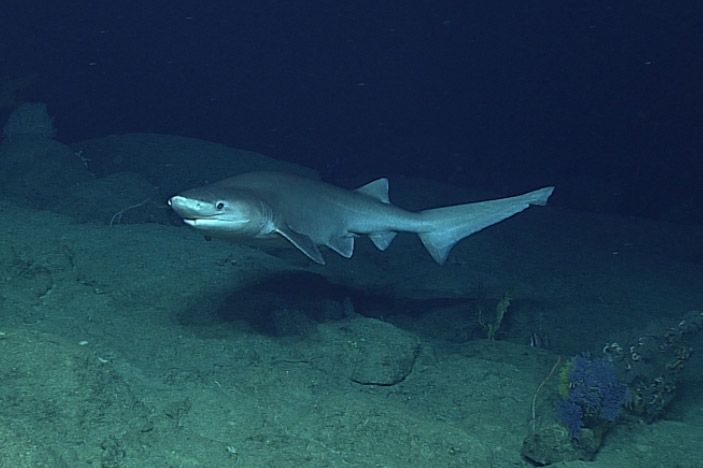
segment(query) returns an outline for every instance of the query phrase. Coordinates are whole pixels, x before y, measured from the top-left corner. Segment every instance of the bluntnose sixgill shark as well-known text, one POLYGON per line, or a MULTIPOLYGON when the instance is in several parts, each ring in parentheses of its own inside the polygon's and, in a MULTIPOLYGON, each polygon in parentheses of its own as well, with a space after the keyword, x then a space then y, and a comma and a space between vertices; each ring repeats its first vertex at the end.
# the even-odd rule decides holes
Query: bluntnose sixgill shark
POLYGON ((379 250, 386 250, 398 232, 410 232, 418 234, 425 247, 437 263, 444 264, 453 246, 462 239, 486 227, 499 222, 534 205, 545 205, 554 187, 545 187, 519 196, 413 212, 401 209, 389 203, 387 178, 381 178, 354 190, 348 190, 319 181, 279 172, 248 172, 173 196, 168 203, 184 222, 210 237, 245 243, 257 240, 285 239, 312 260, 320 264, 326 264, 318 246, 326 246, 346 258, 353 255, 355 237, 367 235, 379 250))

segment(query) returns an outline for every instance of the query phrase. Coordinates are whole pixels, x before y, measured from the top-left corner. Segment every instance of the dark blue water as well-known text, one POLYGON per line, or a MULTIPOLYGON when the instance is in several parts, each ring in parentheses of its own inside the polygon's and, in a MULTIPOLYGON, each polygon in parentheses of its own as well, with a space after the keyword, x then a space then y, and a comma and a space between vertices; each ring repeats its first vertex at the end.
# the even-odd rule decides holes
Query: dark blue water
MULTIPOLYGON (((35 77, 31 84, 16 93, 19 101, 45 101, 58 129, 58 140, 68 143, 115 133, 152 132, 185 135, 227 144, 317 168, 330 180, 356 175, 407 174, 418 175, 506 194, 549 184, 557 185, 554 203, 577 208, 698 223, 703 222, 701 199, 703 109, 703 3, 691 1, 595 2, 464 2, 454 1, 352 2, 326 1, 187 2, 177 1, 7 2, 0 16, 0 78, 35 77)), ((0 109, 3 122, 12 109, 9 105, 0 109)))

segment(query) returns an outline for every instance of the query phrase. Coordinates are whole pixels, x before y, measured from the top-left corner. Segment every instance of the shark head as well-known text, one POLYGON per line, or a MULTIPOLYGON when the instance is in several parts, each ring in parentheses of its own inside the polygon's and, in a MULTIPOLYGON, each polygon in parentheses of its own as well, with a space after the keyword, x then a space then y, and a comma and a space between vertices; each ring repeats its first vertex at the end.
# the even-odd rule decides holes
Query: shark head
POLYGON ((207 187, 200 188, 186 191, 169 199, 168 204, 183 220, 187 224, 211 237, 226 239, 249 238, 267 238, 274 230, 272 211, 270 207, 261 200, 244 192, 229 191, 225 194, 221 194, 216 190, 211 190, 207 187))

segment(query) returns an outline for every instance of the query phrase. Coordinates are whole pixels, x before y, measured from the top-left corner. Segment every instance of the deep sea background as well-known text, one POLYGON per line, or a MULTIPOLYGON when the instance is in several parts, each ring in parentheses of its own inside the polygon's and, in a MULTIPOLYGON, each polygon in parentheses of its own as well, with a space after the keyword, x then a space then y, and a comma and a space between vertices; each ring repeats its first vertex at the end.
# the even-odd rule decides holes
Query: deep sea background
MULTIPOLYGON (((703 0, 367 1, 3 0, 0 9, 0 157, 0 467, 138 468, 155 466, 334 467, 532 467, 571 458, 587 459, 589 468, 702 467, 703 394, 703 0), (445 265, 437 266, 415 235, 400 235, 385 253, 360 238, 352 260, 323 249, 326 266, 315 264, 297 250, 207 241, 165 205, 170 196, 243 171, 268 167, 315 177, 314 172, 279 160, 310 166, 328 181, 350 189, 384 175, 389 178, 393 203, 413 210, 523 193, 550 185, 557 187, 546 208, 534 207, 457 245, 445 265), (45 102, 58 133, 55 139, 41 104, 6 128, 5 123, 18 104, 45 102), (631 404, 612 425, 609 419, 631 395, 631 404)), ((300 226, 285 204, 282 218, 293 232, 300 226)), ((337 227, 353 207, 343 204, 337 227)), ((439 225, 421 218, 423 230, 439 225)))
MULTIPOLYGON (((5 2, 0 17, 0 79, 35 75, 34 81, 17 96, 23 101, 45 101, 65 144, 110 134, 145 132, 176 134, 218 142, 317 168, 328 181, 346 177, 402 174, 426 177, 459 185, 472 185, 504 196, 552 183, 558 187, 552 203, 587 210, 651 217, 686 223, 703 223, 701 196, 703 117, 703 3, 695 1, 588 2, 460 1, 347 2, 335 1, 154 1, 5 2)), ((3 123, 12 109, 1 108, 3 123)))

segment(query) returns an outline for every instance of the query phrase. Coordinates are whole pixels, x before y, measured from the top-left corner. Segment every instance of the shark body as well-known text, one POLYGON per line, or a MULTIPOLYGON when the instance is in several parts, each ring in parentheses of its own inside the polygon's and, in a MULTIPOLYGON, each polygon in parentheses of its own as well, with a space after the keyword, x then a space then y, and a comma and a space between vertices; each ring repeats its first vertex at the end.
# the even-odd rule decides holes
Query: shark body
POLYGON ((499 222, 534 205, 545 205, 554 187, 546 187, 525 194, 507 198, 445 207, 416 212, 407 211, 390 204, 388 193, 388 180, 382 177, 355 190, 348 190, 322 182, 284 173, 263 171, 245 173, 202 187, 186 191, 169 199, 168 203, 184 222, 208 236, 236 242, 248 243, 252 241, 285 239, 316 263, 326 264, 318 246, 325 246, 347 258, 353 255, 355 237, 367 235, 379 250, 386 250, 398 232, 416 232, 433 259, 441 265, 445 262, 452 247, 460 240, 486 227, 499 222))

